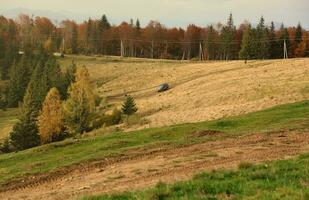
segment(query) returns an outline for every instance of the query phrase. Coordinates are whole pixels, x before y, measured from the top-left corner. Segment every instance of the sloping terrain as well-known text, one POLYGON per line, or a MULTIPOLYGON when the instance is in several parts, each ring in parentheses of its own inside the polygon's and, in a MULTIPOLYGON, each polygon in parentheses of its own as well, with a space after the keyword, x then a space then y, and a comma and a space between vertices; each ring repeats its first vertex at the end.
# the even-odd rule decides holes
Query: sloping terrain
POLYGON ((93 195, 103 193, 120 192, 146 188, 154 185, 161 181, 169 183, 190 178, 195 174, 203 170, 210 170, 226 168, 236 168, 241 162, 257 163, 270 160, 285 159, 309 151, 309 134, 291 132, 287 133, 262 134, 256 134, 227 139, 223 141, 216 141, 203 143, 181 148, 169 149, 160 148, 162 149, 150 153, 136 152, 130 152, 128 158, 115 160, 103 160, 92 163, 87 166, 80 166, 67 171, 61 176, 54 178, 53 177, 38 181, 33 182, 27 185, 21 183, 19 187, 13 187, 9 190, 0 194, 1 199, 27 199, 31 200, 40 199, 61 199, 76 198, 83 195, 89 194, 93 195))
MULTIPOLYGON (((185 62, 135 59, 105 58, 95 58, 78 56, 75 61, 79 64, 87 66, 100 95, 108 99, 104 102, 111 108, 121 105, 125 94, 131 94, 136 100, 140 115, 148 119, 149 123, 145 125, 137 125, 130 129, 141 129, 147 127, 155 127, 137 131, 119 132, 108 134, 102 128, 80 138, 71 138, 61 142, 46 145, 20 152, 0 155, 0 199, 67 199, 96 194, 119 192, 150 187, 161 181, 172 183, 176 181, 190 179, 193 175, 202 171, 225 168, 234 168, 243 162, 257 163, 273 160, 290 158, 309 151, 309 102, 304 100, 309 98, 309 59, 262 61, 250 61, 247 65, 240 61, 195 63, 185 62), (168 82, 172 88, 164 93, 156 93, 156 87, 162 82, 168 82)), ((70 64, 70 56, 60 62, 64 66, 70 64)))
MULTIPOLYGON (((99 134, 99 136, 76 139, 70 139, 60 142, 46 145, 20 152, 0 155, 0 199, 65 199, 87 195, 125 191, 135 189, 141 189, 152 186, 161 181, 171 183, 175 181, 189 179, 195 174, 205 170, 232 168, 243 162, 256 163, 273 160, 290 158, 309 151, 309 101, 278 106, 270 109, 235 117, 199 123, 185 124, 161 128, 147 129, 125 133, 99 134)), ((294 173, 290 171, 286 173, 294 173)))
MULTIPOLYGON (((106 98, 105 104, 110 104, 110 108, 119 107, 124 99, 125 94, 130 94, 135 98, 139 109, 138 113, 147 119, 147 123, 139 124, 124 130, 131 130, 177 124, 181 123, 205 121, 257 111, 277 105, 305 100, 309 98, 309 59, 272 60, 258 61, 249 61, 248 65, 241 61, 235 61, 227 62, 223 61, 197 62, 189 62, 109 57, 69 56, 59 61, 63 67, 70 65, 73 59, 78 65, 87 66, 100 95, 106 98), (158 85, 168 82, 173 89, 161 94, 156 92, 158 85)), ((13 126, 14 119, 10 117, 9 121, 0 122, 4 129, 0 130, 0 137, 6 136, 13 126)))
POLYGON ((13 125, 17 122, 18 109, 8 109, 4 111, 2 110, 0 110, 0 143, 2 139, 5 138, 12 129, 13 125))
POLYGON ((300 101, 309 98, 309 59, 274 60, 256 61, 250 61, 247 65, 242 61, 220 62, 212 62, 198 63, 174 61, 134 59, 76 57, 75 60, 78 64, 87 66, 90 71, 91 75, 98 86, 101 96, 107 97, 108 102, 116 106, 120 106, 125 94, 130 94, 135 97, 139 108, 139 113, 148 119, 150 123, 135 128, 155 127, 190 122, 194 122, 217 119, 225 117, 238 115, 264 109, 277 105, 300 101), (164 93, 156 93, 158 85, 165 82, 169 83, 172 89, 164 93))

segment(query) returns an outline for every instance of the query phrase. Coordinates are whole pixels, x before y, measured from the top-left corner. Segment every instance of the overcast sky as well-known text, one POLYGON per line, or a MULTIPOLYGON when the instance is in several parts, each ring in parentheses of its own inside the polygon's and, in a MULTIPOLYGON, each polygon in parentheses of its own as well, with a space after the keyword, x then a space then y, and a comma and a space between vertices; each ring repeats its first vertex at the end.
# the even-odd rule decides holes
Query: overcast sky
POLYGON ((143 24, 147 23, 150 19, 157 20, 168 26, 184 26, 190 23, 194 23, 200 25, 205 26, 211 23, 221 22, 225 22, 230 12, 233 13, 236 24, 246 20, 256 24, 262 14, 267 22, 272 21, 279 23, 283 22, 287 25, 295 25, 300 21, 305 27, 309 28, 309 0, 0 0, 0 4, 1 12, 6 13, 3 11, 18 8, 25 8, 33 10, 41 10, 57 12, 61 12, 65 16, 69 16, 79 21, 81 15, 86 18, 105 14, 112 20, 112 23, 118 23, 124 20, 128 21, 131 18, 140 18, 143 24))

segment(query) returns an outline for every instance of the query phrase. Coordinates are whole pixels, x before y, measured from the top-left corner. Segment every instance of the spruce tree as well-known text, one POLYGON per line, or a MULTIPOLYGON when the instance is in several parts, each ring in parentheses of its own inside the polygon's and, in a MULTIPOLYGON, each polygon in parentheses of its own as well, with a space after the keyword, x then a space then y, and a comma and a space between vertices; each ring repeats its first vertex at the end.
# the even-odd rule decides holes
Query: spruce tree
POLYGON ((228 60, 235 59, 235 53, 233 50, 233 39, 235 38, 236 28, 234 25, 233 19, 233 15, 231 13, 230 15, 226 26, 223 27, 221 35, 222 45, 221 49, 222 47, 223 58, 224 60, 228 60))
POLYGON ((19 121, 15 124, 11 133, 10 134, 10 140, 12 145, 15 149, 16 150, 22 150, 37 146, 40 144, 40 138, 38 132, 36 121, 37 115, 37 107, 33 104, 32 103, 34 99, 34 95, 32 90, 28 89, 22 105, 20 109, 19 121))
POLYGON ((128 116, 132 115, 137 112, 138 108, 137 108, 133 97, 129 95, 126 98, 126 99, 122 106, 122 110, 121 108, 123 114, 128 116))
POLYGON ((102 32, 106 30, 110 29, 111 26, 105 14, 104 14, 101 19, 100 22, 100 24, 99 25, 102 32))
POLYGON ((256 57, 259 59, 267 59, 269 54, 268 55, 269 50, 268 33, 268 31, 266 27, 265 26, 265 21, 263 17, 262 16, 256 30, 257 36, 256 40, 257 38, 256 45, 257 53, 256 57))
POLYGON ((271 22, 271 25, 269 35, 269 42, 270 40, 269 49, 269 55, 271 59, 276 59, 280 57, 282 52, 280 49, 280 45, 276 37, 275 28, 274 22, 271 22))
POLYGON ((6 49, 5 54, 0 67, 0 76, 1 80, 7 80, 9 79, 9 75, 10 67, 13 65, 14 61, 17 61, 17 50, 14 46, 10 46, 6 49))
POLYGON ((78 27, 74 24, 72 27, 72 31, 71 42, 71 46, 72 54, 74 54, 78 53, 78 27))
POLYGON ((59 89, 61 96, 63 100, 66 100, 68 96, 68 89, 71 84, 75 81, 76 65, 74 61, 75 60, 72 60, 72 64, 67 67, 64 73, 63 75, 62 73, 62 79, 61 84, 62 84, 60 88, 59 89))
POLYGON ((240 60, 241 59, 242 59, 246 61, 253 58, 252 51, 252 32, 251 25, 249 25, 245 31, 244 35, 243 36, 242 42, 241 49, 239 53, 240 60))
POLYGON ((298 48, 302 41, 302 37, 303 33, 302 31, 302 27, 300 23, 298 23, 298 26, 297 26, 294 40, 296 45, 296 48, 298 48))
POLYGON ((37 125, 37 118, 43 102, 50 88, 54 87, 60 82, 59 67, 55 61, 54 58, 42 53, 40 60, 33 73, 30 81, 27 88, 26 93, 23 99, 23 102, 20 108, 21 112, 20 111, 19 121, 14 125, 13 130, 10 134, 10 139, 13 145, 17 150, 21 150, 29 148, 36 146, 40 144, 40 140, 39 133, 37 125))
POLYGON ((21 60, 17 65, 16 63, 12 66, 10 75, 10 79, 8 89, 8 106, 11 107, 17 107, 19 102, 22 102, 24 96, 27 88, 27 86, 30 80, 30 75, 29 71, 31 71, 31 67, 29 67, 30 63, 29 64, 29 59, 24 55, 23 55, 21 60))
POLYGON ((137 19, 136 22, 135 27, 138 33, 140 33, 141 29, 141 27, 139 19, 137 19))
POLYGON ((95 112, 95 98, 93 88, 90 82, 90 78, 88 70, 84 66, 77 68, 76 74, 74 83, 72 83, 68 91, 69 97, 65 103, 64 106, 65 122, 67 127, 72 134, 81 134, 90 130, 92 125, 92 120, 94 116, 95 112))
POLYGON ((4 87, 0 87, 0 110, 6 110, 7 106, 7 100, 6 89, 4 87))
POLYGON ((104 14, 99 21, 98 28, 98 43, 100 46, 99 45, 100 53, 105 54, 103 53, 107 53, 103 51, 105 51, 105 43, 103 39, 103 36, 105 32, 111 28, 111 26, 105 14, 104 14))
POLYGON ((216 56, 215 55, 216 50, 216 46, 214 42, 215 42, 215 31, 212 25, 208 28, 208 35, 207 39, 206 46, 208 53, 208 59, 210 60, 214 60, 216 56))

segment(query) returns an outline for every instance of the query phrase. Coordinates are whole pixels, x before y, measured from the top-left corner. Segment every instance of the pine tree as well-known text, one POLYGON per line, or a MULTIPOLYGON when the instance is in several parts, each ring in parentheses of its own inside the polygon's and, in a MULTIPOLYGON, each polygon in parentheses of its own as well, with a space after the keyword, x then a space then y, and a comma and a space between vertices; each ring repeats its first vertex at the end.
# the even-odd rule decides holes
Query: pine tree
POLYGON ((74 54, 78 53, 78 32, 76 24, 74 24, 72 25, 72 29, 71 44, 72 54, 74 54))
POLYGON ((0 87, 0 110, 6 110, 7 106, 7 99, 5 89, 4 87, 0 87))
POLYGON ((91 43, 93 40, 92 36, 93 28, 92 20, 90 18, 87 23, 86 36, 86 53, 88 54, 93 51, 92 47, 92 43, 91 43))
MULTIPOLYGON (((49 56, 47 61, 45 65, 45 74, 47 78, 47 92, 44 94, 46 95, 49 90, 53 87, 61 88, 61 77, 62 73, 59 64, 54 56, 49 56)), ((43 101, 45 97, 45 96, 44 96, 43 101)))
POLYGON ((302 31, 302 27, 300 23, 298 23, 298 26, 297 26, 294 40, 297 48, 298 46, 299 48, 299 44, 300 45, 302 41, 302 37, 303 33, 302 31))
POLYGON ((208 59, 210 60, 214 60, 216 56, 215 55, 216 50, 215 39, 215 31, 212 25, 208 28, 208 35, 207 39, 206 46, 208 53, 208 59))
MULTIPOLYGON (((140 38, 141 36, 141 25, 139 19, 137 19, 135 24, 134 35, 135 38, 140 38)), ((138 56, 138 52, 141 52, 141 44, 137 42, 135 42, 134 45, 135 47, 134 52, 134 56, 138 56)))
POLYGON ((59 67, 52 57, 48 57, 46 54, 42 53, 40 60, 33 73, 30 81, 27 88, 26 93, 23 99, 23 102, 20 108, 21 112, 20 111, 19 121, 14 125, 13 130, 10 134, 10 139, 13 145, 17 150, 21 150, 29 148, 36 146, 40 144, 40 139, 37 124, 37 118, 43 102, 50 88, 54 87, 60 82, 59 78, 58 69, 59 67))
POLYGON ((37 111, 37 107, 35 107, 32 103, 34 99, 33 97, 33 93, 34 92, 29 89, 28 89, 22 105, 20 109, 19 121, 15 124, 11 133, 10 134, 10 140, 13 147, 17 150, 22 150, 37 146, 40 144, 40 139, 36 123, 37 111))
POLYGON ((23 55, 21 61, 17 64, 13 64, 12 68, 11 69, 9 85, 8 92, 8 106, 11 107, 17 107, 18 103, 22 101, 26 91, 28 83, 29 83, 30 79, 30 71, 32 71, 30 66, 29 57, 28 59, 26 55, 23 55))
POLYGON ((10 68, 13 64, 14 62, 17 58, 17 50, 14 46, 10 46, 6 49, 5 54, 5 55, 0 67, 0 76, 1 80, 8 80, 9 78, 9 74, 10 68))
POLYGON ((137 19, 136 22, 135 27, 138 33, 140 33, 141 29, 141 27, 139 19, 137 19))
POLYGON ((241 59, 243 59, 247 61, 247 60, 252 59, 252 32, 251 25, 249 25, 246 30, 243 36, 241 49, 239 53, 240 60, 241 59))
POLYGON ((235 59, 235 57, 233 49, 233 44, 232 42, 235 37, 236 28, 234 25, 233 19, 233 15, 231 13, 230 15, 226 26, 223 27, 221 35, 222 45, 223 60, 228 60, 235 59))
POLYGON ((126 99, 122 106, 122 110, 121 108, 123 114, 128 116, 132 115, 137 112, 138 108, 137 108, 133 97, 129 95, 126 98, 126 99))
POLYGON ((256 57, 259 59, 267 59, 269 56, 268 52, 269 52, 268 34, 267 29, 265 26, 265 21, 263 17, 261 17, 260 21, 257 27, 257 41, 256 45, 257 53, 256 57))
POLYGON ((280 49, 280 45, 277 39, 276 38, 275 27, 274 22, 271 22, 271 25, 269 35, 269 42, 270 40, 269 49, 269 55, 271 59, 276 59, 280 57, 282 52, 280 49))
POLYGON ((111 26, 105 14, 104 14, 101 19, 100 21, 100 25, 99 25, 102 32, 106 30, 110 29, 111 26))
POLYGON ((66 125, 72 134, 76 134, 83 133, 90 130, 93 117, 95 113, 95 98, 92 85, 91 86, 89 73, 86 67, 77 68, 77 70, 74 83, 72 83, 68 91, 69 97, 65 103, 64 106, 65 119, 66 125))
POLYGON ((42 145, 43 144, 48 143, 54 141, 58 139, 63 130, 64 124, 63 114, 60 96, 59 92, 56 88, 52 88, 48 93, 44 101, 41 113, 38 117, 38 121, 37 123, 40 137, 42 145))
POLYGON ((61 82, 62 84, 60 88, 59 89, 61 96, 63 100, 66 100, 68 95, 68 89, 71 84, 75 81, 76 65, 74 61, 75 60, 72 60, 72 64, 67 67, 65 72, 62 76, 62 80, 61 82))
POLYGON ((105 49, 106 49, 105 46, 104 38, 103 37, 104 33, 111 28, 111 26, 105 14, 101 17, 101 18, 98 25, 98 44, 100 45, 99 50, 100 48, 100 53, 104 54, 105 52, 106 54, 105 49))

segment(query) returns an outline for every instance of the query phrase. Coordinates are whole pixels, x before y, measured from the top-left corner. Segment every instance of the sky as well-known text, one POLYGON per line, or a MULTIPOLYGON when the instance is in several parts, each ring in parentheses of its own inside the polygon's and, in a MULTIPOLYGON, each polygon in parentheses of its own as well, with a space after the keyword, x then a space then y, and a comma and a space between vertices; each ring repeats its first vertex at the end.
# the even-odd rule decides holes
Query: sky
POLYGON ((113 24, 117 24, 122 21, 127 21, 131 18, 135 19, 139 18, 144 26, 150 20, 157 20, 169 27, 173 26, 180 27, 184 27, 190 23, 194 23, 201 26, 206 26, 212 23, 222 22, 226 22, 229 13, 233 13, 235 23, 239 24, 245 20, 247 20, 253 23, 257 23, 262 14, 267 22, 274 21, 277 23, 285 22, 283 24, 296 26, 299 21, 304 27, 309 28, 309 0, 0 0, 0 14, 9 15, 13 15, 14 13, 28 9, 29 12, 40 11, 48 17, 52 16, 56 19, 69 17, 78 21, 85 20, 89 17, 98 17, 105 13, 113 24))

